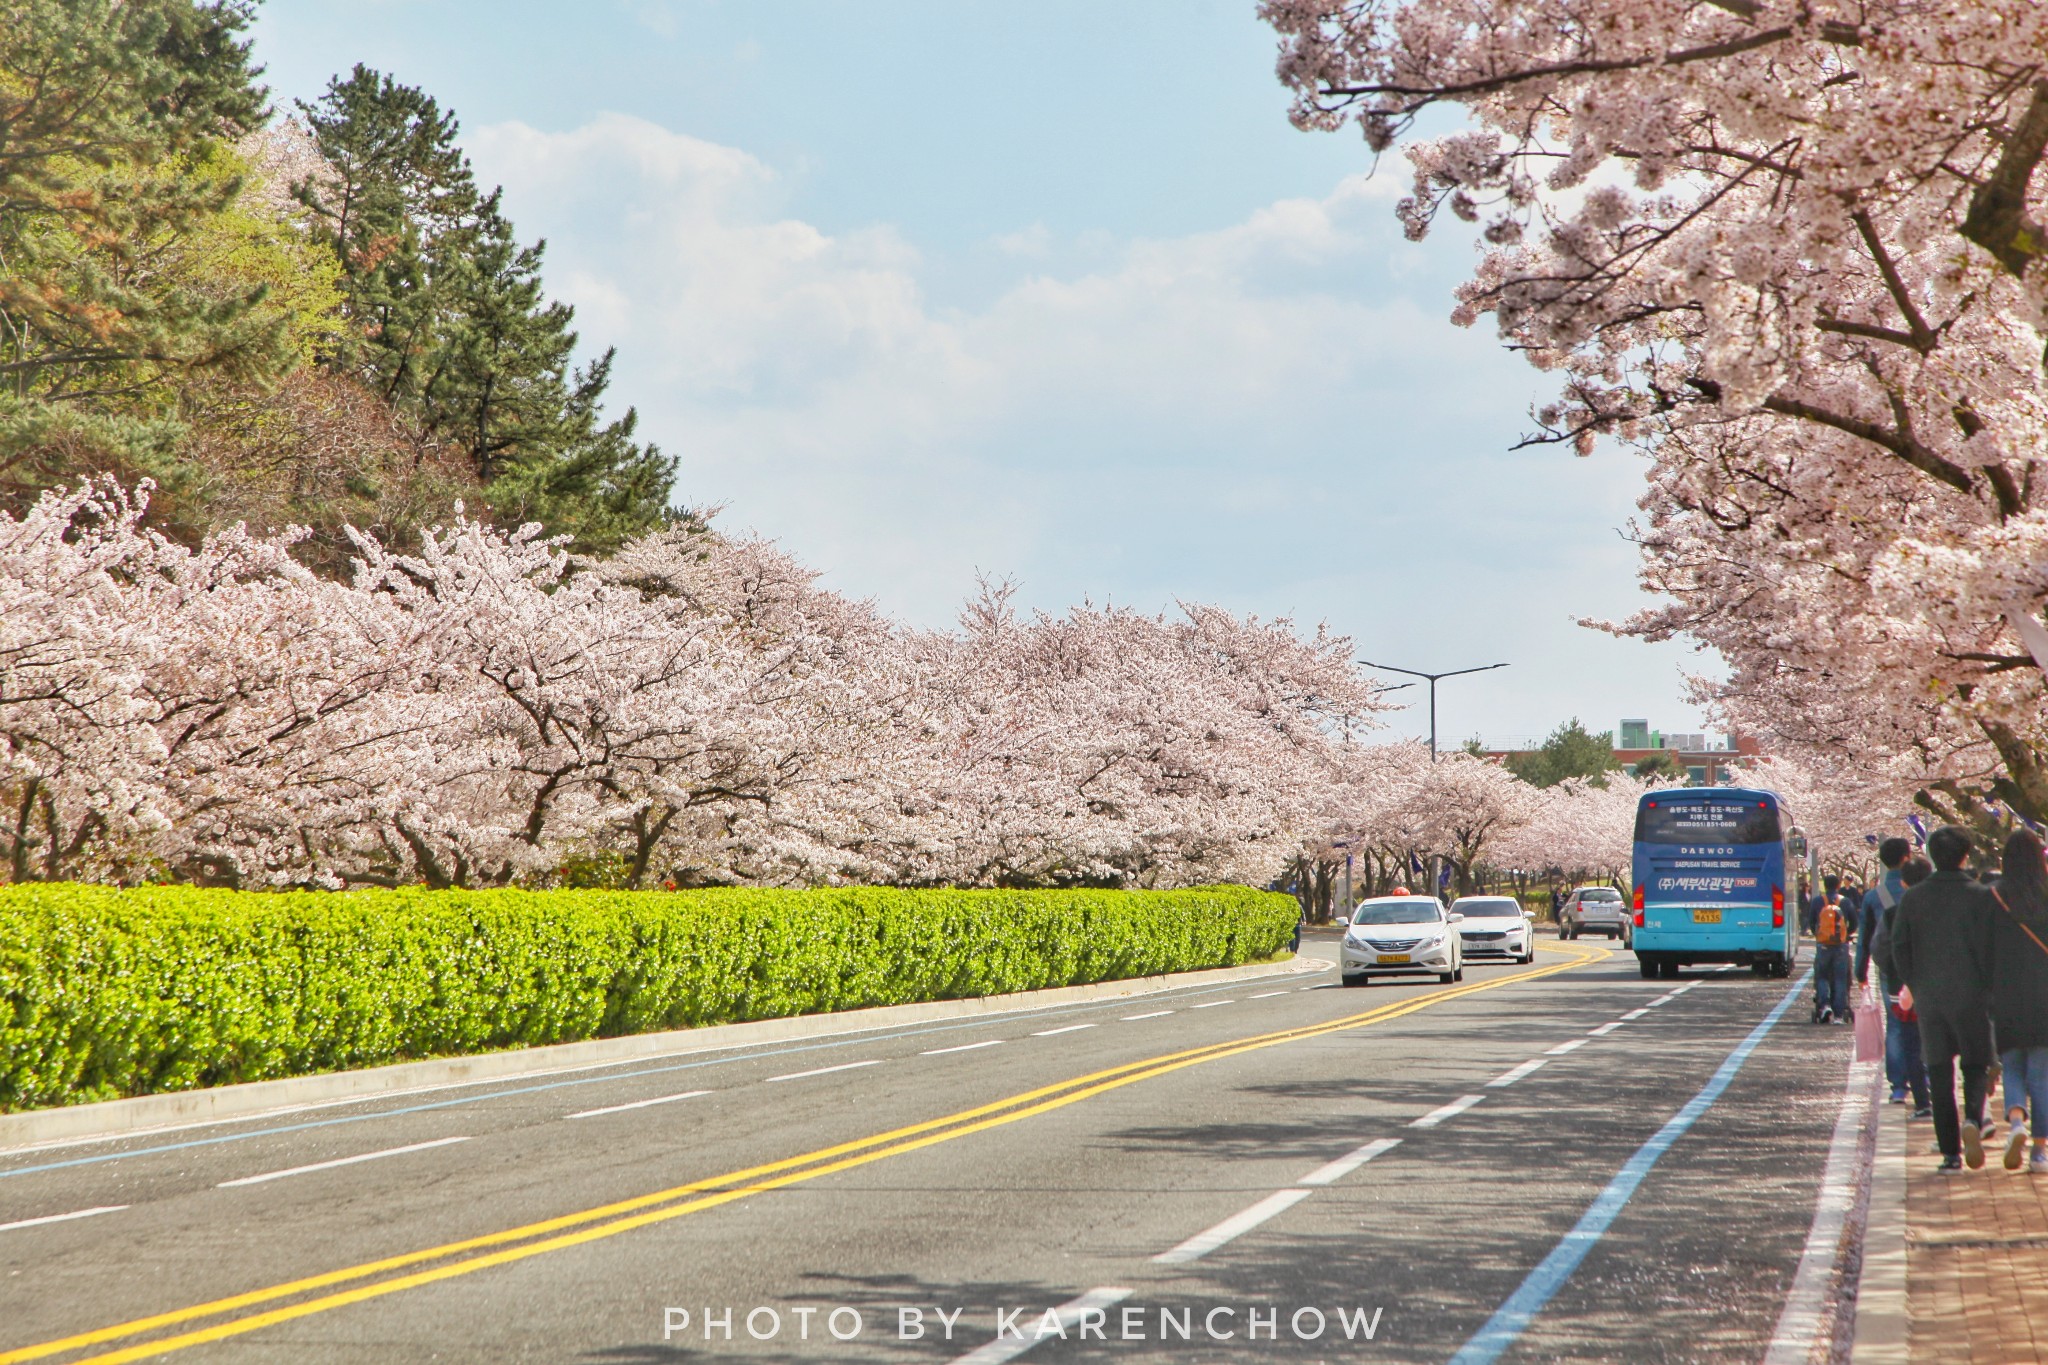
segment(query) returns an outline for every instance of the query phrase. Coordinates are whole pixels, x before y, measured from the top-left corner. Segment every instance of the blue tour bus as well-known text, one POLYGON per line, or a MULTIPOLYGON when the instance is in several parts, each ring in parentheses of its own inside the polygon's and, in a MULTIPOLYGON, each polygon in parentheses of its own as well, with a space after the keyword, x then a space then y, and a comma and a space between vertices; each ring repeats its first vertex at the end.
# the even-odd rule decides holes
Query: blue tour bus
POLYGON ((1797 856, 1792 846, 1793 817, 1774 792, 1724 787, 1685 788, 1648 791, 1639 802, 1633 846, 1633 945, 1643 977, 1675 977, 1681 966, 1697 963, 1744 963, 1763 975, 1786 977, 1797 961, 1797 910, 1788 911, 1788 900, 1796 901, 1797 856))

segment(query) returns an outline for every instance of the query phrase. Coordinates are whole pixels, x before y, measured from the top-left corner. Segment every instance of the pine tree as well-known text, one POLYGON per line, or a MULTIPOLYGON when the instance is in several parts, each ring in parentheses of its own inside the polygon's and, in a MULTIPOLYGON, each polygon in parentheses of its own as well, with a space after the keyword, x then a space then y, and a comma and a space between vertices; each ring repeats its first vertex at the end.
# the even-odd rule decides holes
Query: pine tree
POLYGON ((264 285, 195 276, 176 267, 183 234, 235 201, 241 181, 222 170, 233 137, 265 119, 265 99, 243 39, 251 8, 240 0, 5 0, 0 5, 0 499, 19 505, 46 486, 83 472, 166 473, 181 430, 176 414, 178 383, 197 370, 258 381, 290 364, 282 320, 262 308, 264 285))
POLYGON ((358 64, 347 78, 335 78, 320 102, 299 106, 333 174, 305 181, 297 191, 347 275, 347 307, 357 338, 329 358, 414 417, 428 440, 460 453, 481 484, 493 515, 504 522, 535 520, 572 535, 579 550, 604 551, 666 517, 675 463, 653 446, 635 443, 636 413, 606 424, 600 414, 613 354, 576 369, 572 308, 545 298, 541 274, 544 242, 522 247, 495 191, 481 193, 457 142, 459 124, 432 97, 358 64))

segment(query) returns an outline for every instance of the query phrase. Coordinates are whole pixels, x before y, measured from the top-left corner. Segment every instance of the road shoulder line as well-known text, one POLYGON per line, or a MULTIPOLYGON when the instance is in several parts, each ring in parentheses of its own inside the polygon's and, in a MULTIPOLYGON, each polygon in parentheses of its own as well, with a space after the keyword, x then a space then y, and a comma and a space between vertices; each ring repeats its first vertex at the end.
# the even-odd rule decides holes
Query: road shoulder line
POLYGON ((1855 1215, 1868 1197, 1869 1187, 1860 1159, 1863 1142, 1876 1117, 1882 1065, 1879 1061, 1851 1062, 1816 1202, 1814 1218, 1786 1299, 1762 1365, 1803 1365, 1811 1358, 1818 1338, 1840 1310, 1841 1297, 1837 1293, 1837 1274, 1846 1237, 1853 1238, 1860 1220, 1855 1215))
POLYGON ((1909 1125, 1902 1113, 1893 1121, 1879 1120, 1861 1258, 1861 1272, 1856 1291, 1852 1365, 1908 1365, 1909 1337, 1905 1192, 1909 1125))

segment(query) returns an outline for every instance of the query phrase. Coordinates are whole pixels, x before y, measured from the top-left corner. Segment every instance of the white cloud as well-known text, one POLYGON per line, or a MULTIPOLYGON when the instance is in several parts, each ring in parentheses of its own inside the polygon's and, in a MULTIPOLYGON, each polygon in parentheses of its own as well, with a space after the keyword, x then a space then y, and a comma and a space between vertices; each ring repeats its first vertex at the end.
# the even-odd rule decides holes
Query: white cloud
POLYGON ((1029 599, 1054 608, 1087 593, 1157 607, 1176 594, 1332 621, 1385 649, 1458 642, 1454 653, 1516 648, 1526 665, 1512 685, 1494 684, 1491 728, 1541 730, 1568 714, 1656 708, 1676 692, 1671 653, 1602 640, 1568 625, 1572 613, 1624 614, 1634 606, 1630 554, 1610 530, 1627 516, 1633 482, 1550 453, 1505 453, 1541 380, 1482 337, 1447 326, 1449 261, 1403 244, 1388 212, 1395 177, 1345 179, 1326 196, 1274 202, 1232 226, 1167 239, 1063 244, 1038 223, 993 240, 994 277, 971 308, 929 298, 933 267, 891 226, 830 233, 788 212, 789 187, 759 158, 630 117, 610 114, 563 134, 501 123, 470 141, 481 174, 504 183, 515 223, 550 237, 549 287, 576 306, 587 342, 620 347, 615 394, 641 407, 645 432, 681 456, 684 497, 727 504, 729 521, 774 535, 840 585, 923 622, 946 620, 978 570, 1021 575, 1029 599), (1554 676, 1558 659, 1596 659, 1607 675, 1554 676))

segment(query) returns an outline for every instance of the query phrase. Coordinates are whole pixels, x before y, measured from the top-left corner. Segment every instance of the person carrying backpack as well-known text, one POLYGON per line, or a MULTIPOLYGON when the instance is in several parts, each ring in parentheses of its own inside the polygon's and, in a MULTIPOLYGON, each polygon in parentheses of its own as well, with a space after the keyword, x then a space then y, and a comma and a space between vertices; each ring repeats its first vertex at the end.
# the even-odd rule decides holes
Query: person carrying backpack
POLYGON ((1848 986, 1850 970, 1850 946, 1856 934, 1856 915, 1839 889, 1824 901, 1816 913, 1813 932, 1817 947, 1814 960, 1815 999, 1813 1019, 1815 1023, 1845 1022, 1849 1019, 1848 986))

